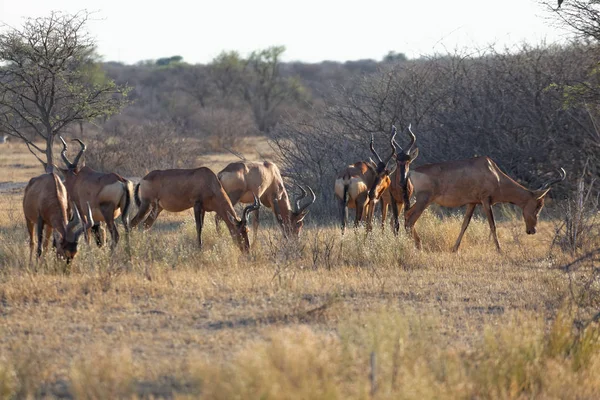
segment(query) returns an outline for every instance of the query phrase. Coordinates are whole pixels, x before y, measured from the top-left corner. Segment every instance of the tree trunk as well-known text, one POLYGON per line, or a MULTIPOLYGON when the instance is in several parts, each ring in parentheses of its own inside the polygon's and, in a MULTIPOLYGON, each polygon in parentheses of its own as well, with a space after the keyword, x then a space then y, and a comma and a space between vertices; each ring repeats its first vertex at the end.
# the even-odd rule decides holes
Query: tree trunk
POLYGON ((53 134, 50 130, 50 132, 47 132, 46 149, 46 159, 47 157, 46 171, 47 173, 51 173, 53 172, 55 167, 54 163, 53 154, 53 147, 54 139, 55 139, 53 134))

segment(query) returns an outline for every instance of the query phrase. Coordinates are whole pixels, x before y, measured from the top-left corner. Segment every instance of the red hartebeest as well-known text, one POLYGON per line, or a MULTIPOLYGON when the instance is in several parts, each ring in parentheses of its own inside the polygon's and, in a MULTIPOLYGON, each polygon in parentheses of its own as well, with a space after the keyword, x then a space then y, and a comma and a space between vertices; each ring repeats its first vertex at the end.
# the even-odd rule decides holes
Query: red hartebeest
POLYGON ((129 212, 133 188, 133 184, 128 180, 115 173, 104 173, 96 171, 91 168, 79 164, 80 160, 86 149, 85 143, 78 139, 73 139, 80 144, 81 148, 74 161, 70 162, 66 155, 67 145, 64 139, 59 137, 63 144, 61 155, 67 169, 60 169, 65 177, 65 184, 70 201, 75 203, 80 212, 88 202, 91 206, 93 218, 96 223, 92 228, 99 246, 103 241, 99 224, 102 220, 106 223, 111 235, 113 249, 119 240, 119 234, 114 220, 120 215, 126 232, 129 232, 129 212))
MULTIPOLYGON (((272 209, 285 237, 298 237, 303 225, 303 221, 309 211, 308 207, 315 202, 316 196, 312 189, 308 187, 312 199, 301 206, 299 202, 307 196, 306 190, 298 185, 303 195, 295 200, 295 210, 292 208, 280 171, 276 164, 266 161, 261 163, 244 161, 231 163, 218 173, 218 178, 234 206, 239 202, 248 204, 253 201, 254 196, 258 196, 262 205, 272 209)), ((254 242, 256 238, 259 221, 259 210, 256 209, 253 220, 254 242)), ((214 219, 218 229, 219 214, 214 219)))
POLYGON ((559 169, 560 177, 549 180, 537 190, 529 190, 519 184, 502 171, 493 160, 487 157, 478 157, 470 159, 437 163, 420 166, 409 171, 409 165, 416 155, 407 162, 403 159, 398 162, 398 169, 405 166, 405 191, 401 194, 407 198, 410 194, 410 183, 417 201, 405 212, 405 229, 411 231, 417 247, 421 247, 420 237, 413 226, 426 208, 432 203, 445 207, 457 207, 468 205, 459 235, 453 247, 453 252, 457 251, 477 205, 481 204, 486 215, 497 250, 500 251, 500 245, 497 237, 495 220, 493 215, 492 206, 497 203, 509 203, 517 205, 522 211, 526 226, 526 234, 535 234, 538 216, 544 204, 544 198, 549 191, 552 185, 565 179, 566 174, 563 168, 559 169), (404 161, 404 166, 400 165, 404 161))
POLYGON ((204 166, 196 169, 183 169, 155 170, 146 175, 135 188, 135 201, 139 208, 138 212, 131 222, 132 229, 143 221, 146 229, 150 228, 163 210, 174 212, 180 212, 193 207, 196 224, 197 236, 199 247, 203 247, 201 236, 204 221, 205 212, 215 211, 226 223, 234 240, 243 252, 249 252, 248 230, 247 226, 248 214, 259 207, 258 198, 254 196, 254 203, 244 209, 241 220, 239 219, 228 196, 214 172, 204 166))
MULTIPOLYGON (((412 131, 410 123, 408 129, 411 140, 409 146, 405 151, 392 137, 390 144, 395 154, 396 167, 395 171, 391 174, 391 181, 389 191, 391 199, 389 200, 392 208, 392 228, 397 235, 399 228, 399 222, 398 218, 400 209, 403 205, 405 212, 410 206, 410 197, 412 196, 413 188, 412 183, 407 180, 411 162, 418 157, 418 148, 412 149, 416 141, 416 137, 412 131)), ((396 127, 392 125, 392 132, 396 132, 396 127)))
MULTIPOLYGON (((387 199, 387 196, 383 196, 390 184, 389 172, 387 168, 387 164, 395 154, 394 150, 385 162, 384 162, 375 150, 373 143, 373 135, 371 135, 370 150, 376 158, 378 162, 370 161, 361 161, 350 165, 338 175, 334 185, 335 194, 340 200, 342 211, 342 234, 345 233, 348 215, 348 208, 356 208, 356 213, 354 226, 355 228, 366 215, 368 232, 372 229, 372 219, 376 203, 382 198, 387 199)), ((395 130, 392 135, 392 141, 395 134, 395 130)), ((387 208, 387 204, 384 204, 384 208, 387 208)))
POLYGON ((74 207, 72 220, 68 221, 67 190, 56 174, 52 173, 47 173, 31 179, 25 189, 23 201, 23 206, 30 242, 30 263, 34 248, 34 226, 37 226, 37 238, 38 242, 37 257, 42 254, 42 246, 46 251, 53 230, 57 235, 55 244, 58 256, 65 258, 67 262, 71 261, 77 252, 78 241, 82 233, 93 224, 93 217, 88 203, 87 226, 82 222, 78 209, 74 207), (44 227, 46 227, 45 238, 43 238, 44 227))

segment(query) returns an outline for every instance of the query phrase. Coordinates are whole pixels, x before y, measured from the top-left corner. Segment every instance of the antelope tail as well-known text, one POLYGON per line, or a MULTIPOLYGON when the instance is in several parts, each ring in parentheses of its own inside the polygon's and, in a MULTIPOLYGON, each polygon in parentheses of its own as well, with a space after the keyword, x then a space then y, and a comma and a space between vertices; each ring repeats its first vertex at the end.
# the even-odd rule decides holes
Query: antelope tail
POLYGON ((139 197, 139 190, 140 184, 138 183, 135 187, 134 197, 137 207, 140 207, 141 203, 141 201, 139 197))
POLYGON ((121 199, 120 205, 122 212, 122 221, 127 230, 129 227, 129 213, 131 204, 131 200, 133 189, 133 184, 131 181, 127 181, 124 185, 124 193, 121 199))
POLYGON ((348 216, 348 212, 349 190, 349 186, 350 182, 345 180, 344 183, 344 188, 342 200, 342 230, 344 231, 346 227, 348 216))

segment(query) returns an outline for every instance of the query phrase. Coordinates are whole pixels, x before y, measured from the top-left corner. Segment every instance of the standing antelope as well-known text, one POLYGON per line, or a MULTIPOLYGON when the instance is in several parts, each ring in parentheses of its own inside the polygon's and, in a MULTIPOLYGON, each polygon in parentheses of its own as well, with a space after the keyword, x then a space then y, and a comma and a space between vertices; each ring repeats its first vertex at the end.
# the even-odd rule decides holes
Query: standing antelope
MULTIPOLYGON (((272 209, 285 237, 298 237, 303 225, 303 221, 309 211, 308 207, 315 202, 316 196, 313 190, 308 186, 312 199, 300 207, 300 201, 307 196, 306 190, 298 185, 302 193, 301 197, 297 198, 295 202, 295 210, 293 210, 279 169, 275 164, 266 161, 261 163, 244 161, 231 163, 218 173, 218 177, 233 205, 239 203, 252 203, 254 196, 258 196, 265 207, 272 209)), ((253 221, 254 242, 256 238, 259 221, 259 211, 257 207, 253 221)), ((219 215, 217 215, 215 221, 217 228, 219 215)))
POLYGON ((81 148, 73 162, 69 161, 66 155, 67 145, 64 139, 59 137, 63 144, 61 155, 67 169, 62 171, 65 178, 65 184, 70 201, 75 203, 78 209, 82 210, 84 204, 89 203, 91 206, 93 218, 96 223, 92 228, 99 246, 103 241, 99 224, 102 220, 106 223, 112 238, 112 248, 119 242, 119 234, 114 220, 120 215, 126 232, 129 232, 129 213, 133 188, 133 184, 128 180, 115 173, 104 173, 96 171, 86 166, 80 166, 79 162, 86 149, 85 143, 78 139, 73 139, 80 144, 81 148))
MULTIPOLYGON (((405 151, 394 139, 394 134, 389 142, 395 155, 396 167, 395 171, 391 175, 391 182, 389 192, 391 197, 390 202, 392 210, 392 226, 395 233, 397 234, 399 230, 399 210, 403 205, 405 213, 410 206, 410 198, 413 192, 413 186, 411 182, 407 180, 411 162, 418 157, 418 148, 412 149, 416 141, 416 137, 411 129, 411 125, 409 123, 408 130, 411 140, 409 146, 405 151)), ((396 133, 396 127, 392 124, 392 132, 396 133)))
POLYGON ((30 264, 34 248, 34 226, 37 226, 37 238, 38 242, 37 257, 41 256, 43 247, 46 252, 53 229, 57 234, 56 247, 57 255, 64 258, 69 262, 74 258, 77 251, 78 241, 82 233, 94 223, 89 204, 88 205, 87 225, 83 224, 77 208, 73 206, 73 219, 68 221, 67 190, 56 174, 52 173, 47 173, 31 179, 25 189, 23 201, 23 206, 30 242, 30 264), (43 238, 44 227, 46 227, 45 238, 43 238), (82 227, 78 228, 81 223, 82 227))
MULTIPOLYGON (((335 194, 340 200, 342 211, 342 234, 345 233, 348 215, 348 208, 355 208, 356 210, 354 227, 356 228, 365 215, 367 220, 367 230, 370 231, 372 227, 372 221, 375 205, 381 197, 384 201, 383 208, 387 210, 387 200, 390 198, 385 194, 391 182, 389 176, 389 172, 386 166, 396 152, 392 152, 388 159, 384 162, 375 150, 373 135, 371 135, 370 150, 379 162, 376 163, 372 161, 361 161, 350 165, 338 175, 334 185, 335 194)), ((383 218, 387 215, 382 212, 383 218)), ((394 130, 392 138, 396 135, 394 130)))
POLYGON ((199 248, 203 247, 201 236, 206 211, 214 211, 225 221, 234 240, 243 252, 249 252, 247 221, 248 213, 259 208, 258 198, 254 197, 254 203, 244 209, 241 220, 238 218, 230 200, 217 177, 211 170, 205 167, 194 169, 183 169, 155 170, 146 175, 135 188, 135 201, 139 208, 138 212, 131 222, 132 229, 143 221, 146 229, 150 228, 163 210, 174 212, 180 212, 193 207, 199 248))
MULTIPOLYGON (((497 203, 511 203, 522 209, 527 234, 535 234, 538 216, 544 204, 544 198, 549 191, 552 185, 565 179, 566 174, 563 168, 559 169, 560 176, 550 180, 536 190, 529 190, 519 184, 502 171, 493 160, 487 157, 476 157, 476 158, 423 165, 408 171, 410 162, 405 164, 407 177, 404 195, 408 197, 410 190, 407 184, 412 184, 416 201, 405 213, 405 228, 412 232, 417 248, 421 247, 420 237, 413 226, 426 208, 432 203, 445 207, 460 207, 467 204, 466 211, 460 233, 451 251, 457 252, 463 236, 469 224, 476 206, 481 203, 486 215, 497 250, 501 250, 497 235, 492 206, 497 203)), ((415 156, 409 160, 414 161, 415 156)))

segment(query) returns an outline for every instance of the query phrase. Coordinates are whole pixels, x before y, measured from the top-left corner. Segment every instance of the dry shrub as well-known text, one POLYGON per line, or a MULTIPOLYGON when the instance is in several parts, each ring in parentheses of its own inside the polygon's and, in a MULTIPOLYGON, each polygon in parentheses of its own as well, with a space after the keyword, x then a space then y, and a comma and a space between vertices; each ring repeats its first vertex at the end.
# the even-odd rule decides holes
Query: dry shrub
POLYGON ((232 363, 216 364, 209 362, 199 364, 195 370, 200 379, 203 397, 207 399, 301 399, 340 398, 340 375, 336 367, 342 363, 340 343, 331 335, 317 334, 307 327, 301 326, 294 329, 282 329, 268 336, 267 340, 252 343, 236 355, 232 363))
POLYGON ((132 397, 134 387, 134 369, 131 352, 127 349, 115 350, 97 347, 90 348, 86 351, 77 359, 73 363, 70 370, 70 378, 72 391, 76 398, 81 399, 111 399, 132 397))
POLYGON ((588 250, 594 246, 600 245, 598 238, 600 235, 600 214, 599 210, 600 202, 600 191, 594 188, 595 179, 587 184, 582 175, 578 180, 576 190, 564 201, 559 205, 560 213, 563 219, 557 227, 554 242, 558 244, 563 251, 568 251, 573 254, 581 250, 588 250))
POLYGON ((86 154, 86 164, 95 169, 102 171, 115 171, 126 176, 142 176, 152 170, 188 167, 194 167, 196 158, 201 152, 201 144, 197 139, 185 138, 180 135, 180 130, 175 124, 163 122, 151 122, 142 125, 121 127, 112 134, 100 134, 87 142, 88 150, 86 154))
POLYGON ((241 142, 242 138, 258 134, 253 117, 249 112, 243 109, 211 108, 204 108, 197 113, 198 124, 202 130, 201 135, 205 150, 222 152, 224 148, 235 150, 240 150, 238 146, 241 142))
POLYGON ((208 360, 199 364, 195 371, 202 383, 202 394, 208 399, 261 398, 265 399, 288 398, 334 399, 341 398, 418 399, 427 398, 546 398, 557 393, 578 393, 582 399, 600 391, 600 380, 595 373, 600 361, 600 326, 594 323, 581 332, 574 330, 570 315, 561 314, 546 333, 543 319, 530 314, 514 314, 506 318, 500 326, 487 326, 482 340, 475 344, 472 351, 448 347, 441 333, 442 321, 434 317, 424 317, 413 313, 403 314, 385 308, 362 317, 358 316, 340 325, 335 336, 329 333, 320 333, 304 326, 272 330, 263 341, 251 343, 227 361, 208 360))
POLYGON ((47 377, 48 365, 48 357, 42 355, 38 349, 31 343, 14 343, 12 351, 9 357, 0 357, 0 399, 21 398, 32 398, 39 394, 41 388, 47 377))
POLYGON ((16 375, 14 370, 5 358, 0 358, 0 399, 8 399, 16 397, 16 395, 18 384, 16 375))

